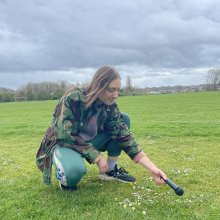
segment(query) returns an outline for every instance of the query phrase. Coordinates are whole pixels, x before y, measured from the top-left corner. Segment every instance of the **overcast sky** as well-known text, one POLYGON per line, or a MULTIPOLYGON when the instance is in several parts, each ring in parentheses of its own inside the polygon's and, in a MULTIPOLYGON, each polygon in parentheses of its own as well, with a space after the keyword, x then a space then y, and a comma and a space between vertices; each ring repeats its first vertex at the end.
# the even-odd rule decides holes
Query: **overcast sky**
POLYGON ((206 73, 211 68, 216 68, 220 66, 220 5, 219 0, 115 0, 108 1, 96 0, 0 0, 0 87, 17 88, 29 82, 36 82, 66 80, 70 82, 84 82, 90 80, 96 69, 104 64, 113 65, 121 74, 123 83, 129 74, 134 86, 145 87, 143 86, 192 85, 206 83, 206 73))

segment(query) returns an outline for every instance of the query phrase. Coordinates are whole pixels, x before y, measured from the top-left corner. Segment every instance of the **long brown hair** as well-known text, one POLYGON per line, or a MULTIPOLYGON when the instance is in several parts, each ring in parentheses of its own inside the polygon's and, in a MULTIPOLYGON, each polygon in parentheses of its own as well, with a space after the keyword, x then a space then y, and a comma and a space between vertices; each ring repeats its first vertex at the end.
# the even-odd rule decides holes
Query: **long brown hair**
POLYGON ((113 80, 117 79, 121 79, 119 74, 113 67, 109 66, 104 66, 100 68, 99 68, 94 75, 92 80, 86 88, 86 93, 87 93, 84 101, 86 104, 86 108, 90 107, 92 104, 98 97, 107 87, 113 80))

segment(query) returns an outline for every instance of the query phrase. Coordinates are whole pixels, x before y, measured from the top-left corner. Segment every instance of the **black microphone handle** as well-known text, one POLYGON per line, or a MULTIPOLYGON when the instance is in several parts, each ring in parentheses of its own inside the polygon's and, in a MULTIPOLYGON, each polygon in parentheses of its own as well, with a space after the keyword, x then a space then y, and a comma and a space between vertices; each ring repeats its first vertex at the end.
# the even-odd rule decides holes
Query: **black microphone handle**
POLYGON ((171 180, 167 179, 166 180, 161 177, 175 192, 178 196, 182 196, 184 194, 184 190, 180 187, 173 183, 171 180))
POLYGON ((168 179, 166 180, 164 180, 174 191, 179 187, 170 180, 168 179))

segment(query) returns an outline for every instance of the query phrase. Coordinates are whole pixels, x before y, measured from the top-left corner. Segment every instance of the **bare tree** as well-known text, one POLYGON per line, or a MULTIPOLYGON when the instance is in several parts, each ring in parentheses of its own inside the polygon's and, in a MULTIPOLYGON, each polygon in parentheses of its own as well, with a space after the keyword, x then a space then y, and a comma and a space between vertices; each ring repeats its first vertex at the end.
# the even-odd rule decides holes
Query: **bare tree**
POLYGON ((209 85, 210 85, 212 89, 217 90, 217 88, 220 88, 220 69, 210 69, 208 72, 207 77, 207 81, 209 85))
POLYGON ((133 91, 134 90, 132 86, 131 77, 128 75, 126 78, 125 93, 127 95, 132 95, 133 91))

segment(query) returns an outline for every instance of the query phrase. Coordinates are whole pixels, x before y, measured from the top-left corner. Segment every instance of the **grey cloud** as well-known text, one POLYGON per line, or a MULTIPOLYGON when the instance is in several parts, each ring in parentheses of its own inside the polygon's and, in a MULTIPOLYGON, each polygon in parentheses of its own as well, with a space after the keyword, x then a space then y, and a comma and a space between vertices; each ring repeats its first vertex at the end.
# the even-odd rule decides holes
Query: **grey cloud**
MULTIPOLYGON (((164 0, 158 1, 134 0, 108 1, 95 0, 91 1, 67 0, 60 1, 56 0, 37 0, 33 1, 25 0, 18 1, 14 0, 0 1, 0 75, 7 74, 20 75, 24 72, 31 75, 31 79, 38 78, 38 72, 49 72, 55 74, 56 71, 69 71, 74 68, 81 69, 88 67, 95 69, 99 66, 106 64, 121 66, 128 66, 128 71, 133 66, 146 66, 150 75, 163 77, 155 70, 162 68, 170 70, 174 69, 175 74, 182 74, 176 69, 205 68, 220 65, 220 6, 218 0, 201 1, 203 0, 193 1, 189 0, 181 1, 164 0)), ((136 71, 135 78, 144 73, 136 71)), ((62 78, 60 73, 58 78, 62 78)), ((3 84, 2 78, 0 84, 3 84)))

